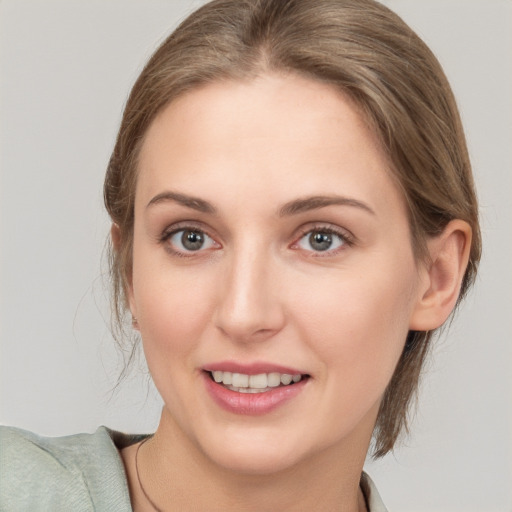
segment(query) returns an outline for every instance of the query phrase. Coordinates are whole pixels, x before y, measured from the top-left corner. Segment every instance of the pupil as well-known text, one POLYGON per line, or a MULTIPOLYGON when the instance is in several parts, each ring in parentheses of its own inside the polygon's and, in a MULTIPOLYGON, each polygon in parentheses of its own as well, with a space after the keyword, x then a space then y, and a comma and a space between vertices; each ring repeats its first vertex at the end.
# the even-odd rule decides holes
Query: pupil
POLYGON ((194 251, 200 249, 204 242, 204 238, 202 233, 195 231, 185 231, 182 236, 182 243, 184 247, 188 250, 194 251))
POLYGON ((332 236, 327 233, 316 232, 311 234, 309 238, 310 244, 312 248, 318 251, 324 251, 330 248, 332 244, 332 236))

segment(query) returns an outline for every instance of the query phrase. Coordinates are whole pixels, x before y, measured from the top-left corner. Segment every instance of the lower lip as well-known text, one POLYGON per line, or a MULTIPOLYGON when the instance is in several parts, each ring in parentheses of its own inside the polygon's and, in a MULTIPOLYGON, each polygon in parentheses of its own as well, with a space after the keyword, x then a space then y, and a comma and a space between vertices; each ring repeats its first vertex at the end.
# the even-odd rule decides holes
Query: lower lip
POLYGON ((219 406, 228 411, 236 414, 247 415, 262 415, 270 412, 279 407, 298 395, 304 388, 309 379, 307 378, 291 385, 277 387, 269 391, 258 393, 242 393, 230 390, 212 380, 208 372, 203 372, 203 376, 207 390, 213 399, 219 406))

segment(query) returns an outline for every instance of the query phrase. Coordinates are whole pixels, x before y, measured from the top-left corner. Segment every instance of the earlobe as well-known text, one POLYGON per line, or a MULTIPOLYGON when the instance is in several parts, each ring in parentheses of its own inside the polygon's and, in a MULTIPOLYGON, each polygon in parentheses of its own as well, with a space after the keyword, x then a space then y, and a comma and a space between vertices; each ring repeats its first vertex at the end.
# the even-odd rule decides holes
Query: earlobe
POLYGON ((420 280, 419 297, 411 317, 410 330, 422 331, 433 330, 442 325, 449 316, 456 304, 460 291, 462 281, 468 262, 471 243, 472 231, 468 223, 459 219, 449 222, 440 235, 430 239, 427 243, 430 260, 422 270, 420 280))
POLYGON ((112 244, 114 251, 119 252, 119 251, 121 244, 121 234, 120 229, 118 224, 114 223, 113 222, 111 228, 110 232, 112 244))
MULTIPOLYGON (((125 296, 129 306, 132 316, 132 327, 137 330, 139 330, 139 328, 133 292, 132 276, 127 274, 123 280, 123 285, 125 296)), ((119 225, 115 223, 112 224, 110 232, 113 249, 115 252, 119 254, 122 244, 122 240, 121 231, 119 225)))

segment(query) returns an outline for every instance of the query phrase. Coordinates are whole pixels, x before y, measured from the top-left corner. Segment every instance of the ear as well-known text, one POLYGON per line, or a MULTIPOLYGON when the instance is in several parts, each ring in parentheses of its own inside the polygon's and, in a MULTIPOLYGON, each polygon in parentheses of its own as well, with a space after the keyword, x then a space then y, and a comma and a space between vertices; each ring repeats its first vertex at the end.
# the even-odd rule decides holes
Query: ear
POLYGON ((468 223, 457 219, 448 223, 441 234, 428 240, 427 244, 430 260, 424 264, 420 272, 420 279, 419 296, 410 320, 410 329, 417 331, 429 331, 441 326, 449 316, 456 304, 458 298, 463 277, 468 263, 472 234, 472 230, 468 223))
POLYGON ((121 246, 121 233, 119 225, 113 222, 111 228, 110 232, 112 244, 113 247, 115 252, 118 254, 121 246))
MULTIPOLYGON (((123 280, 123 286, 125 294, 132 316, 132 324, 135 329, 138 329, 137 315, 133 292, 132 277, 130 274, 126 279, 123 280)), ((122 241, 122 237, 120 228, 118 224, 112 223, 110 232, 112 244, 114 251, 119 254, 121 249, 122 241)))

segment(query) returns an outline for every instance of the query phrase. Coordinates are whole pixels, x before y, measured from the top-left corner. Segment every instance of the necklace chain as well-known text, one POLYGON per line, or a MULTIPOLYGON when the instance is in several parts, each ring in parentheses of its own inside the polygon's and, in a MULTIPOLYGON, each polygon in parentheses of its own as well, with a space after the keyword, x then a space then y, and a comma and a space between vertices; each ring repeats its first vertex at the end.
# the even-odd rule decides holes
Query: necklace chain
MULTIPOLYGON (((148 502, 153 508, 157 512, 163 512, 153 501, 147 493, 142 484, 139 473, 138 462, 139 451, 142 445, 148 441, 153 436, 150 436, 142 441, 137 448, 135 456, 135 465, 137 480, 140 488, 143 494, 148 502)), ((365 510, 368 510, 368 507, 366 503, 366 497, 365 499, 365 510)))
POLYGON ((157 512, 163 512, 153 501, 149 496, 143 486, 140 478, 138 464, 138 459, 139 451, 142 445, 152 437, 148 437, 141 442, 137 448, 135 456, 135 465, 137 480, 140 488, 143 494, 149 503, 153 508, 157 512))

